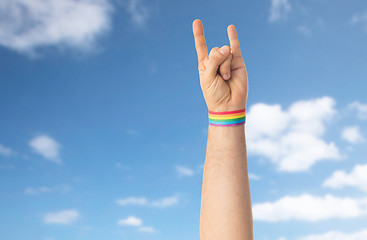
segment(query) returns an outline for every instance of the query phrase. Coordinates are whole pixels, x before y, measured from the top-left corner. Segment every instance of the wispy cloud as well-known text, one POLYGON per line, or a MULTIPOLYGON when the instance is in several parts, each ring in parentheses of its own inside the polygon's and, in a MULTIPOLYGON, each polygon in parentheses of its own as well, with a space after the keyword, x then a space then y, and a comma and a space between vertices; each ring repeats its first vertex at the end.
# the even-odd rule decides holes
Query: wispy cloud
POLYGON ((260 176, 257 175, 252 173, 249 173, 249 179, 256 180, 260 180, 261 179, 260 176))
POLYGON ((75 210, 65 210, 61 211, 52 213, 48 213, 44 215, 44 222, 48 224, 70 224, 77 220, 80 216, 80 214, 75 210))
POLYGON ((117 199, 115 202, 121 206, 132 205, 147 206, 163 208, 171 206, 176 205, 179 203, 179 194, 175 194, 175 195, 157 200, 148 201, 145 197, 132 197, 117 199))
POLYGON ((116 166, 117 168, 127 170, 131 170, 131 167, 118 162, 117 161, 116 166))
POLYGON ((139 136, 140 134, 141 133, 136 130, 131 128, 127 128, 126 130, 125 128, 126 133, 132 136, 139 136))
POLYGON ((14 170, 15 168, 15 166, 10 164, 0 164, 0 170, 14 170))
POLYGON ((177 195, 173 196, 165 198, 151 202, 151 206, 156 207, 162 208, 170 206, 177 205, 179 202, 179 197, 180 196, 177 195))
POLYGON ((126 9, 129 13, 131 16, 132 22, 138 27, 144 27, 147 21, 150 16, 149 10, 145 4, 143 4, 142 0, 127 0, 126 5, 126 9))
POLYGON ((367 11, 365 12, 361 14, 362 13, 357 13, 352 16, 350 20, 350 23, 353 25, 358 24, 362 24, 363 26, 364 31, 367 33, 367 11))
POLYGON ((309 35, 310 37, 312 33, 310 29, 311 28, 306 27, 308 26, 301 25, 297 27, 297 30, 301 35, 309 37, 309 35))
POLYGON ((36 54, 36 49, 43 46, 66 46, 81 50, 89 50, 93 48, 96 38, 110 28, 110 14, 112 11, 112 7, 107 0, 92 1, 88 0, 51 0, 47 1, 41 0, 3 0, 0 5, 0 44, 14 50, 32 55, 36 54))
POLYGON ((179 177, 188 176, 192 176, 194 175, 194 171, 191 169, 185 166, 176 166, 176 172, 177 172, 179 177))
POLYGON ((42 193, 53 192, 60 192, 64 193, 69 192, 73 189, 70 186, 66 185, 57 185, 59 186, 49 187, 36 187, 38 188, 29 187, 26 189, 25 189, 24 193, 30 195, 37 195, 42 193))
POLYGON ((331 231, 326 233, 320 234, 315 234, 297 238, 297 240, 362 240, 367 239, 367 229, 365 229, 360 231, 349 233, 348 233, 337 231, 331 231))
POLYGON ((344 219, 357 217, 367 215, 367 198, 357 199, 348 197, 340 198, 329 194, 322 197, 318 196, 313 196, 309 194, 305 194, 298 196, 286 196, 274 202, 268 202, 253 204, 253 210, 254 220, 274 222, 294 220, 309 221, 319 221, 334 218, 344 219))
POLYGON ((119 205, 123 206, 130 205, 139 205, 144 206, 148 204, 148 200, 146 198, 142 197, 127 197, 129 198, 119 199, 116 201, 119 205))
POLYGON ((359 142, 363 142, 364 140, 364 138, 361 133, 358 126, 352 126, 350 127, 344 128, 341 135, 342 139, 343 139, 349 142, 350 143, 354 144, 359 142))
POLYGON ((279 170, 291 172, 307 170, 318 161, 327 160, 336 160, 341 159, 338 147, 332 142, 328 143, 322 138, 326 127, 326 123, 336 115, 335 102, 332 98, 328 97, 295 102, 286 110, 282 110, 282 106, 277 104, 271 105, 260 103, 255 104, 250 107, 247 114, 248 118, 246 129, 247 137, 247 145, 249 154, 254 154, 266 157, 276 164, 279 170))
POLYGON ((354 101, 356 102, 352 102, 349 106, 350 109, 358 111, 357 112, 357 116, 362 120, 367 120, 367 104, 361 103, 358 101, 354 101))
POLYGON ((55 163, 61 164, 62 162, 60 158, 59 157, 59 153, 61 146, 60 144, 50 137, 46 135, 41 135, 32 139, 29 143, 29 144, 33 149, 36 152, 42 155, 46 159, 55 163))
POLYGON ((12 155, 13 151, 9 148, 4 146, 1 144, 0 145, 0 154, 4 156, 8 156, 12 155))
POLYGON ((273 22, 286 18, 287 14, 291 11, 291 6, 288 1, 289 0, 271 0, 271 5, 269 19, 268 17, 269 22, 273 22))
POLYGON ((154 233, 158 231, 156 229, 152 227, 145 226, 143 227, 138 228, 139 231, 143 232, 154 233))
POLYGON ((336 171, 328 178, 324 181, 323 185, 324 187, 328 187, 336 189, 340 189, 346 187, 346 186, 355 187, 367 192, 367 164, 363 165, 356 165, 350 173, 346 173, 346 172, 341 170, 337 171, 336 171))

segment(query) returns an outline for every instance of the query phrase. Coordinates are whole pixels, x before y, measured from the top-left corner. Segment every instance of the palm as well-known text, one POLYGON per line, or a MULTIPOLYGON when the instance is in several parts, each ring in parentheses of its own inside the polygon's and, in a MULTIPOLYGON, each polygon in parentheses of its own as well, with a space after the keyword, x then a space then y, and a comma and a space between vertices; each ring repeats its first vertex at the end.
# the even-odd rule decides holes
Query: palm
MULTIPOLYGON (((232 59, 231 68, 231 79, 224 83, 228 83, 230 89, 232 94, 231 98, 233 102, 233 104, 239 104, 243 103, 243 100, 247 98, 248 87, 247 84, 248 80, 247 79, 247 71, 244 63, 241 56, 241 58, 232 59)), ((246 107, 246 100, 244 104, 246 107)))

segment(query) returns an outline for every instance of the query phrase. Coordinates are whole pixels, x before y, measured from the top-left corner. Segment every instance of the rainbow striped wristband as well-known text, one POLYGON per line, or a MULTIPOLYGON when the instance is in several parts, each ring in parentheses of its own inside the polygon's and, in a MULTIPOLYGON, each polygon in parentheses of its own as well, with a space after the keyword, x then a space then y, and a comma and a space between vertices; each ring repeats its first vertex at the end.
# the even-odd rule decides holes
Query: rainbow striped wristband
POLYGON ((209 111, 209 123, 210 125, 221 126, 235 126, 243 124, 245 124, 246 118, 246 108, 245 108, 241 110, 231 111, 221 112, 217 112, 209 111))

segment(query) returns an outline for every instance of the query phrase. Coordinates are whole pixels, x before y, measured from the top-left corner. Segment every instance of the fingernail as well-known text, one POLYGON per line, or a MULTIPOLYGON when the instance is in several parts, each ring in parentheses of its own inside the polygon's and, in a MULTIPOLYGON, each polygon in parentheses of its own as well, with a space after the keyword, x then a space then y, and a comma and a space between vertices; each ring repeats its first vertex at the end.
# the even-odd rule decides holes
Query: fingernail
POLYGON ((223 55, 226 55, 224 54, 228 53, 228 48, 226 46, 222 46, 224 47, 220 48, 219 52, 223 55))
POLYGON ((223 77, 226 81, 228 79, 228 75, 226 74, 224 74, 223 77))

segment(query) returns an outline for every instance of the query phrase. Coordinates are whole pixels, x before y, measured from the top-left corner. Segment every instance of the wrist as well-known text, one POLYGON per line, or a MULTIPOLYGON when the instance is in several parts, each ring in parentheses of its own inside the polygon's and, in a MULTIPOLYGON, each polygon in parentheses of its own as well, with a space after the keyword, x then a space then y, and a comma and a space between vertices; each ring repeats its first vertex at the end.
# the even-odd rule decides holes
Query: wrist
POLYGON ((221 133, 226 134, 230 134, 230 135, 234 134, 238 135, 239 134, 244 134, 245 132, 245 124, 238 125, 234 126, 226 127, 218 126, 209 124, 208 128, 208 132, 213 132, 221 134, 221 133))
POLYGON ((241 125, 234 126, 228 127, 220 127, 213 125, 209 125, 208 130, 208 142, 211 146, 215 146, 216 151, 221 151, 228 150, 232 152, 238 151, 238 148, 241 147, 246 144, 245 131, 245 125, 243 124, 241 125))

